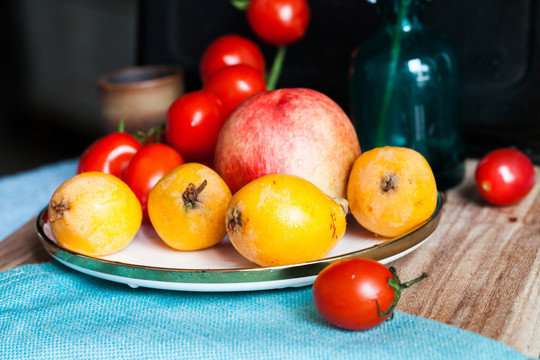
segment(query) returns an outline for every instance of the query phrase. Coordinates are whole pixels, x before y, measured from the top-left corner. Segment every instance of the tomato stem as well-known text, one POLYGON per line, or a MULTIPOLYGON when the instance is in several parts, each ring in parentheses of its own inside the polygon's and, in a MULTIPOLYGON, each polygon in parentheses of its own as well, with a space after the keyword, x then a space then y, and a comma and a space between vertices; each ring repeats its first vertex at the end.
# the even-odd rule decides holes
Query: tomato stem
POLYGON ((144 144, 145 143, 152 139, 153 135, 156 138, 150 143, 161 143, 161 137, 162 133, 165 128, 165 123, 162 124, 158 125, 151 128, 146 132, 142 131, 138 131, 136 134, 136 137, 138 141, 144 144))
POLYGON ((156 138, 155 142, 157 143, 161 143, 161 138, 162 132, 165 128, 165 124, 161 124, 151 129, 152 132, 152 130, 155 132, 156 138))
POLYGON ((123 133, 125 132, 125 121, 122 117, 122 119, 120 119, 118 127, 118 132, 123 133))
POLYGON ((277 50, 272 67, 268 76, 267 83, 267 90, 275 90, 277 82, 279 78, 286 53, 286 46, 280 46, 277 50))
MULTIPOLYGON (((275 90, 281 71, 284 60, 286 53, 286 46, 279 46, 275 55, 273 63, 267 78, 267 90, 275 90)), ((231 4, 239 10, 246 11, 250 4, 251 0, 230 0, 231 4)))
POLYGON ((424 279, 428 274, 424 273, 420 276, 412 280, 405 283, 401 283, 401 282, 394 267, 390 267, 389 270, 395 276, 388 279, 388 283, 390 287, 394 290, 394 298, 392 303, 388 309, 383 313, 380 308, 379 302, 376 300, 377 309, 380 317, 385 317, 391 314, 397 305, 401 296, 402 291, 407 288, 416 283, 424 279))
POLYGON ((239 10, 244 11, 246 11, 251 1, 252 0, 231 0, 231 4, 239 10))

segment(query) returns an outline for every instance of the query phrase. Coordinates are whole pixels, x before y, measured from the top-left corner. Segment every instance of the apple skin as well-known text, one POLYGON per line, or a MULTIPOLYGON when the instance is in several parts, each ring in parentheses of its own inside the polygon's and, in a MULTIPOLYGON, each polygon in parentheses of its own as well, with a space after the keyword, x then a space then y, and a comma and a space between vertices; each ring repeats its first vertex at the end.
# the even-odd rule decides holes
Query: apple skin
POLYGON ((280 173, 299 176, 311 182, 332 197, 346 199, 346 192, 349 173, 361 151, 356 132, 350 120, 343 110, 329 97, 317 91, 303 88, 292 88, 261 92, 245 100, 233 111, 221 130, 216 147, 215 158, 215 168, 234 193, 251 181, 264 175, 280 173))

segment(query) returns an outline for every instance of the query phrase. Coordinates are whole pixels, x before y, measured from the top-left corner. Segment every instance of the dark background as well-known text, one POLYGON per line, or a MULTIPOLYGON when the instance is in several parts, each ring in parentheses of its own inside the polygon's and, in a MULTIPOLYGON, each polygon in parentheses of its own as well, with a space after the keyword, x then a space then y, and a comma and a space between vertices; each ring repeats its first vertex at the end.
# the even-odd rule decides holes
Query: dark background
MULTIPOLYGON (((181 65, 186 73, 186 84, 188 91, 200 88, 197 70, 199 59, 206 46, 214 39, 226 33, 238 33, 257 41, 261 46, 268 63, 272 61, 275 49, 259 42, 248 27, 244 14, 224 0, 119 0, 112 2, 101 0, 28 0, 18 1, 10 0, 0 5, 4 19, 0 22, 8 55, 3 55, 6 69, 1 91, 0 116, 4 130, 0 147, 1 173, 11 173, 49 162, 77 156, 91 140, 102 134, 95 79, 102 73, 133 64, 172 63, 181 65)), ((435 0, 427 4, 424 14, 425 23, 443 34, 454 44, 459 56, 463 79, 465 136, 468 156, 477 157, 494 148, 502 146, 515 146, 525 151, 536 163, 540 163, 540 112, 539 5, 535 0, 435 0)), ((363 0, 311 0, 312 20, 305 38, 288 49, 279 87, 308 87, 326 93, 348 112, 347 77, 350 54, 358 44, 380 25, 376 7, 363 0)))

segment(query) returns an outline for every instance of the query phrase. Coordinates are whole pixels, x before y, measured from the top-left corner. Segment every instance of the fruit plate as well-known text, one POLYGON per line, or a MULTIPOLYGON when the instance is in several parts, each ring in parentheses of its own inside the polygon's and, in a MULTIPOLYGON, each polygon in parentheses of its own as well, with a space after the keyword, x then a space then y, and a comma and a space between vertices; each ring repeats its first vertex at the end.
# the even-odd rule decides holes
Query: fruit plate
POLYGON ((159 238, 150 225, 143 225, 135 238, 127 247, 112 255, 97 257, 90 257, 73 252, 64 248, 57 243, 45 215, 46 208, 39 214, 36 224, 37 232, 46 251, 61 263, 73 269, 92 276, 128 285, 132 287, 144 287, 171 290, 210 292, 228 291, 252 291, 304 286, 312 284, 320 271, 332 262, 348 258, 361 257, 373 259, 385 264, 393 261, 413 251, 425 242, 435 230, 440 220, 442 204, 442 197, 439 192, 436 209, 430 218, 422 225, 404 236, 391 239, 377 237, 361 227, 350 215, 347 219, 347 231, 336 247, 324 258, 320 260, 284 266, 268 267, 260 267, 242 257, 234 248, 226 237, 216 246, 203 250, 187 252, 177 251, 166 246, 159 238))

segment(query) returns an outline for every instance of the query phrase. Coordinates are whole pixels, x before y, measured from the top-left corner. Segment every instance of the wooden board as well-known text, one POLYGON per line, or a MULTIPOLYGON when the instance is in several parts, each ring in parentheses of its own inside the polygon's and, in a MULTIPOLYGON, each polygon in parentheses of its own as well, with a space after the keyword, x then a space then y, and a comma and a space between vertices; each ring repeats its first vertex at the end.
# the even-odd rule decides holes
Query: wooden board
MULTIPOLYGON (((535 185, 531 193, 519 204, 507 207, 493 207, 481 200, 474 187, 473 174, 476 162, 469 160, 467 164, 467 178, 461 186, 446 193, 440 225, 430 239, 414 252, 392 263, 403 282, 412 279, 426 271, 429 277, 404 292, 397 310, 442 322, 481 334, 507 344, 529 357, 539 358, 540 351, 540 184, 535 185)), ((0 243, 0 272, 23 264, 36 263, 52 260, 40 244, 35 231, 35 218, 0 243)), ((540 168, 536 167, 536 179, 540 182, 540 168)))
MULTIPOLYGON (((390 265, 395 266, 402 281, 410 280, 423 272, 429 273, 427 278, 404 292, 397 308, 401 311, 442 322, 475 332, 506 343, 527 356, 537 358, 540 354, 540 184, 536 184, 531 193, 517 205, 505 207, 490 206, 479 197, 473 179, 476 162, 467 162, 467 179, 460 187, 447 192, 439 225, 432 238, 416 251, 390 265)), ((540 170, 536 168, 536 179, 540 180, 540 170)))

